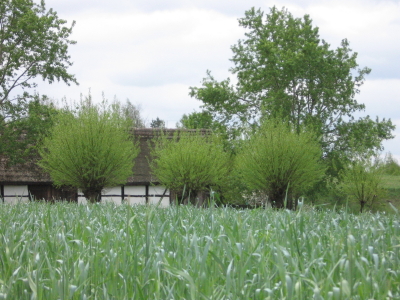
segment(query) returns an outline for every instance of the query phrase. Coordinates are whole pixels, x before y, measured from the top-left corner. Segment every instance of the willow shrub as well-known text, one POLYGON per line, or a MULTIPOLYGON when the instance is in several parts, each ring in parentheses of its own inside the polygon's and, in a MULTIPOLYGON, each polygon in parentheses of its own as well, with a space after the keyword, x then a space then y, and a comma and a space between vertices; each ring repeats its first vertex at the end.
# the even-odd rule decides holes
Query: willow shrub
POLYGON ((360 205, 360 212, 362 213, 367 207, 372 208, 374 204, 379 203, 380 199, 385 195, 385 191, 383 187, 383 181, 382 176, 384 171, 379 163, 374 163, 365 160, 361 160, 352 163, 346 168, 342 170, 339 174, 340 181, 339 188, 350 201, 354 201, 360 205))
POLYGON ((325 169, 321 162, 321 148, 312 134, 304 131, 298 133, 293 131, 290 127, 283 123, 278 121, 267 121, 253 134, 244 142, 242 147, 237 156, 237 169, 246 185, 254 194, 260 193, 268 196, 269 201, 273 207, 280 208, 285 207, 285 199, 287 199, 287 195, 298 196, 312 188, 324 175, 325 169))
POLYGON ((164 134, 157 139, 151 153, 152 157, 150 164, 152 173, 158 180, 162 184, 176 193, 177 201, 186 203, 189 202, 200 205, 204 202, 206 195, 210 190, 221 191, 225 186, 230 167, 230 155, 225 152, 221 138, 216 135, 209 132, 199 131, 183 131, 176 131, 172 137, 164 134))
POLYGON ((40 152, 42 158, 39 162, 40 166, 49 173, 54 183, 59 186, 69 186, 80 189, 90 202, 97 202, 101 200, 101 192, 103 188, 123 184, 131 176, 135 158, 139 152, 139 148, 134 142, 129 130, 128 120, 113 111, 105 105, 99 106, 92 104, 89 96, 78 108, 74 113, 70 111, 60 114, 56 124, 53 128, 49 137, 44 140, 44 145, 40 152))

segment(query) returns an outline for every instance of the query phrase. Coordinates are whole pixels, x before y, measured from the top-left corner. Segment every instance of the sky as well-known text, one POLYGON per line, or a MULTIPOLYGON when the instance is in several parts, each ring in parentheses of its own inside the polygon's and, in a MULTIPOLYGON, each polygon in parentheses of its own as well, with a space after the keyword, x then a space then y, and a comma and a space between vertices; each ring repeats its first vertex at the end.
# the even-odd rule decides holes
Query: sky
POLYGON ((40 81, 36 91, 57 100, 64 98, 68 101, 79 100, 81 94, 86 95, 90 92, 94 100, 100 101, 103 95, 110 100, 116 98, 123 102, 127 99, 141 107, 142 116, 148 124, 157 117, 164 120, 168 128, 173 128, 183 115, 200 110, 201 102, 188 96, 190 86, 199 86, 208 69, 218 81, 231 76, 229 69, 234 65, 229 60, 232 56, 231 46, 244 37, 244 29, 238 26, 238 21, 251 6, 267 12, 274 5, 279 8, 286 7, 296 18, 309 14, 315 26, 319 27, 320 38, 328 42, 335 49, 344 38, 349 39, 351 49, 358 53, 358 62, 361 68, 367 66, 373 70, 367 77, 356 100, 366 105, 366 110, 360 116, 370 115, 374 119, 390 118, 397 126, 395 139, 384 142, 385 152, 390 152, 400 161, 400 0, 338 0, 334 1, 322 0, 273 1, 249 0, 166 0, 161 1, 147 0, 46 0, 46 7, 55 10, 60 18, 67 20, 69 24, 76 21, 71 38, 78 43, 69 47, 69 51, 73 65, 69 70, 78 80, 80 86, 68 86, 63 83, 48 84, 40 81))

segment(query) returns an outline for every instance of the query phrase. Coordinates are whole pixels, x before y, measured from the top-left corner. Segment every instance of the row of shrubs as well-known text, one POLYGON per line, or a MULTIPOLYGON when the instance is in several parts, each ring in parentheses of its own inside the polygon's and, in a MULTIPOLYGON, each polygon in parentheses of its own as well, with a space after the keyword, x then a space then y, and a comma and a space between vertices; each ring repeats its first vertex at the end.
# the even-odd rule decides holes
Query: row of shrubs
MULTIPOLYGON (((266 120, 257 130, 251 130, 233 142, 226 139, 223 134, 214 133, 210 131, 176 131, 173 136, 162 134, 153 141, 150 162, 151 171, 158 181, 173 191, 178 202, 204 205, 209 198, 220 204, 233 204, 270 205, 276 208, 296 208, 297 200, 302 197, 314 202, 321 199, 328 199, 332 202, 348 200, 357 201, 361 212, 383 197, 382 172, 393 174, 400 173, 400 168, 396 161, 390 156, 383 165, 379 160, 361 159, 346 163, 334 176, 329 171, 317 137, 306 130, 295 130, 288 124, 278 119, 266 120)), ((55 185, 79 188, 90 202, 100 201, 102 188, 124 184, 132 172, 134 159, 139 152, 138 145, 133 142, 130 132, 131 121, 115 107, 93 105, 89 97, 75 110, 64 110, 57 115, 51 133, 46 137, 40 150, 41 159, 38 164, 49 172, 55 185)))
POLYGON ((276 208, 286 208, 295 209, 299 198, 304 197, 308 200, 321 203, 321 199, 328 201, 330 205, 336 203, 342 204, 349 201, 358 205, 361 212, 367 209, 373 209, 385 195, 382 178, 383 173, 393 172, 400 168, 396 161, 389 155, 384 164, 378 159, 360 159, 349 164, 335 176, 328 176, 320 145, 315 136, 307 131, 296 132, 288 125, 277 120, 266 121, 257 131, 244 137, 227 151, 226 142, 221 136, 211 133, 207 134, 188 132, 176 132, 172 139, 164 135, 157 140, 153 148, 151 166, 152 171, 162 184, 177 192, 177 201, 188 202, 203 206, 207 196, 207 191, 211 191, 211 199, 220 204, 253 205, 270 205, 276 208))

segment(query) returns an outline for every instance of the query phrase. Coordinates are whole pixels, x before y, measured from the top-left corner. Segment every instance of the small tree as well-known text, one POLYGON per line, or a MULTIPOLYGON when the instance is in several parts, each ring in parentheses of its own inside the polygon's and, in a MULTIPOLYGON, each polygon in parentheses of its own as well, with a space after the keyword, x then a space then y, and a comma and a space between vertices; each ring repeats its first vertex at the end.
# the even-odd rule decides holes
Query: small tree
POLYGON ((251 135, 249 139, 245 141, 244 145, 237 157, 237 168, 243 179, 250 191, 262 193, 268 196, 272 206, 278 208, 283 208, 286 195, 297 195, 300 193, 304 193, 322 178, 325 169, 320 162, 321 155, 321 149, 318 143, 311 134, 304 131, 297 133, 291 129, 288 125, 278 121, 271 120, 264 123, 257 132, 251 135))
POLYGON ((123 184, 132 173, 135 158, 139 152, 138 148, 134 143, 130 134, 127 120, 122 118, 119 114, 113 113, 105 105, 103 108, 93 105, 89 96, 78 108, 74 114, 70 111, 60 114, 56 124, 53 128, 49 137, 45 139, 43 147, 40 151, 41 159, 38 164, 49 173, 56 186, 70 186, 80 189, 90 202, 99 202, 101 198, 101 191, 105 187, 123 184))
POLYGON ((165 121, 161 119, 160 120, 157 116, 157 118, 152 120, 150 126, 152 128, 165 128, 165 121))
POLYGON ((214 190, 219 190, 224 184, 229 171, 229 155, 224 150, 220 138, 214 135, 197 131, 179 131, 174 134, 172 138, 166 135, 162 135, 157 141, 152 151, 152 155, 151 168, 152 172, 163 185, 177 193, 179 201, 186 203, 190 202, 194 204, 202 205, 205 198, 199 194, 209 191, 211 187, 214 190))
POLYGON ((379 199, 383 197, 384 193, 382 174, 382 168, 380 167, 378 162, 374 163, 364 160, 360 160, 355 162, 354 162, 340 172, 340 182, 339 187, 343 193, 347 195, 350 200, 354 200, 360 204, 360 212, 362 213, 367 205, 370 207, 375 203, 379 201, 379 199))

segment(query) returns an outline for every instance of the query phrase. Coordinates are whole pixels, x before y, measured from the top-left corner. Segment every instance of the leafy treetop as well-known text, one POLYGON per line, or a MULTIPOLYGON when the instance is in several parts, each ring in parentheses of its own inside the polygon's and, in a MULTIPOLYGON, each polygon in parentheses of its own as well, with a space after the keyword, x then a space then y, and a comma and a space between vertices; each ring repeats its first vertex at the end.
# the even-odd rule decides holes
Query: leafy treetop
POLYGON ((285 9, 280 10, 273 6, 268 14, 253 8, 245 12, 245 17, 239 20, 239 25, 247 29, 246 38, 232 46, 234 67, 230 70, 237 78, 237 85, 232 85, 229 78, 219 82, 208 72, 200 87, 190 87, 190 95, 202 101, 204 108, 230 127, 245 128, 257 126, 266 118, 279 118, 295 126, 299 130, 304 125, 310 128, 319 136, 324 155, 332 158, 337 157, 367 155, 382 149, 381 141, 394 137, 390 134, 394 127, 390 120, 372 120, 369 116, 358 119, 353 118, 355 112, 364 110, 365 106, 357 102, 356 97, 365 78, 371 71, 368 67, 360 68, 356 60, 358 55, 350 49, 348 40, 344 39, 339 47, 333 50, 328 43, 320 39, 317 27, 313 26, 310 18, 307 14, 302 18, 296 18, 285 9))
POLYGON ((39 5, 30 0, 3 0, 0 4, 0 20, 1 24, 0 31, 0 106, 4 106, 12 100, 10 97, 11 91, 17 88, 24 90, 29 88, 36 87, 36 83, 32 81, 35 77, 39 76, 51 83, 57 80, 61 80, 68 84, 73 83, 77 83, 75 76, 68 73, 67 68, 72 65, 68 51, 68 45, 76 43, 68 38, 75 23, 73 22, 71 27, 64 27, 66 21, 58 18, 57 13, 51 9, 46 11, 44 0, 39 5))
POLYGON ((75 76, 66 71, 72 65, 68 51, 68 46, 76 42, 69 39, 74 23, 70 27, 64 26, 66 21, 58 18, 57 13, 52 10, 46 10, 44 0, 38 4, 31 0, 1 0, 0 5, 0 146, 0 155, 7 155, 9 163, 23 162, 32 152, 33 147, 25 147, 37 143, 44 131, 37 128, 47 128, 51 122, 44 122, 49 119, 49 113, 55 113, 54 107, 47 105, 49 101, 45 95, 41 97, 36 93, 30 93, 30 89, 35 88, 38 84, 33 80, 39 76, 45 81, 52 83, 56 80, 65 82, 66 84, 77 83, 75 76), (41 113, 41 118, 33 117, 41 113))

